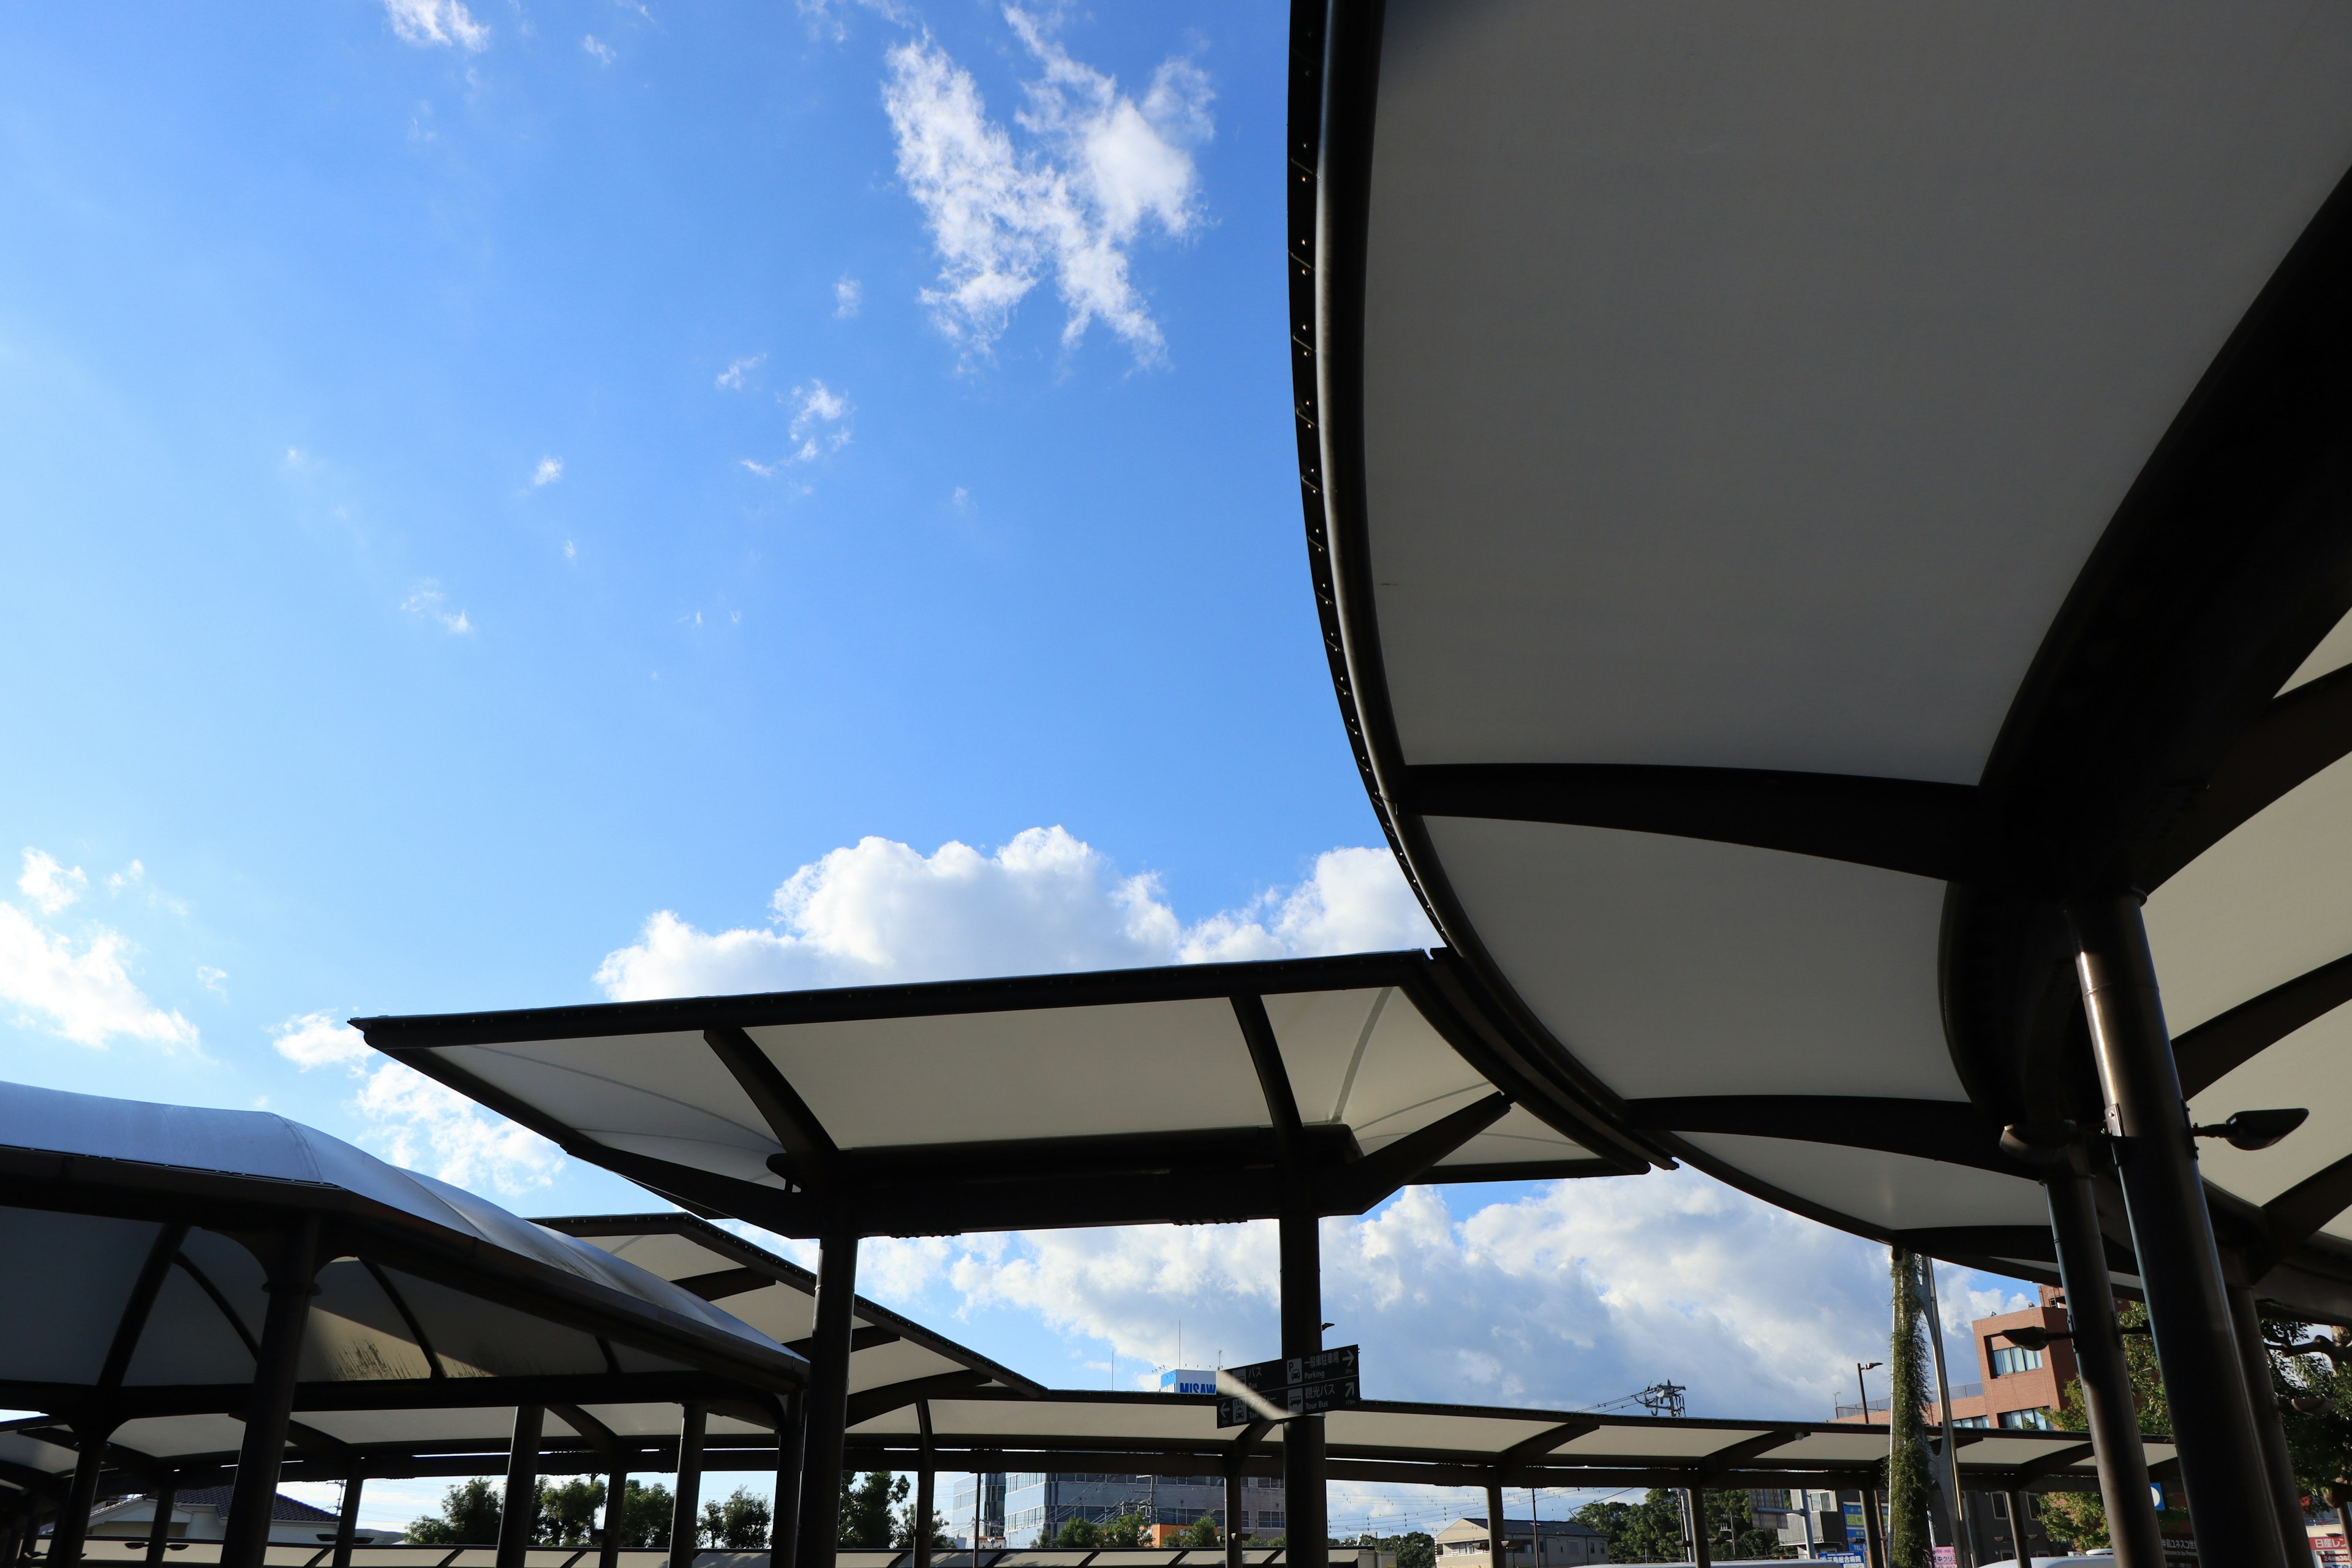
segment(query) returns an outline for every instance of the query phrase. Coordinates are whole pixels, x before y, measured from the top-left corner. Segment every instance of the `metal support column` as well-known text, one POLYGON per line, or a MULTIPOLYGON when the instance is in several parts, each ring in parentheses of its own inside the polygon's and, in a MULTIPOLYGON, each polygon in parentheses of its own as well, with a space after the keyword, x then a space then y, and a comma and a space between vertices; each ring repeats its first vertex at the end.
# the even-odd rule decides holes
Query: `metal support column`
POLYGON ((1694 1486, 1685 1489, 1686 1505, 1690 1515, 1694 1568, 1711 1568, 1711 1543, 1706 1501, 1706 1492, 1701 1487, 1694 1486))
POLYGON ((2301 1506, 2301 1494, 2287 1446, 2268 1356, 2263 1345, 2257 1304, 2251 1286, 2233 1282, 2228 1286, 2234 1331, 2250 1394, 2251 1412, 2262 1449, 2262 1458, 2270 1487, 2270 1498, 2279 1523, 2283 1550, 2290 1564, 2299 1564, 2311 1549, 2301 1506))
POLYGON ((796 1392, 785 1397, 780 1406, 775 1487, 772 1521, 772 1568, 793 1568, 797 1538, 805 1430, 805 1395, 796 1392))
POLYGON ((536 1523, 538 1459, 543 1426, 543 1407, 534 1405, 521 1405, 515 1410, 494 1568, 523 1568, 536 1523))
POLYGON ((2031 1555, 2024 1505, 2026 1494, 2023 1490, 2012 1488, 2005 1493, 2011 1539, 2011 1559, 2021 1568, 2028 1568, 2031 1555))
MULTIPOLYGON (((1291 1568, 1328 1568, 1327 1472, 1324 1417, 1300 1415, 1286 1424, 1283 1456, 1286 1493, 1286 1563, 1291 1568)), ((1322 1351, 1318 1218, 1311 1210, 1289 1205, 1279 1217, 1280 1321, 1282 1355, 1286 1359, 1311 1356, 1322 1351)))
POLYGON ((364 1484, 364 1477, 355 1474, 346 1479, 341 1504, 331 1561, 332 1568, 351 1568, 352 1551, 364 1484))
MULTIPOLYGON (((1889 1568, 1886 1552, 1881 1513, 1880 1493, 1874 1489, 1864 1489, 1863 1498, 1866 1568, 1889 1568)), ((1867 1415, 1865 1399, 1864 1420, 1867 1415)), ((2019 1568, 2027 1568, 2021 1562, 2019 1568)))
POLYGON ((935 1500, 935 1459, 932 1448, 931 1424, 928 1401, 917 1401, 920 1444, 913 1519, 912 1568, 932 1568, 932 1521, 935 1500))
POLYGON ((669 1553, 670 1568, 693 1568, 698 1547, 697 1539, 700 1510, 699 1493, 707 1416, 706 1407, 698 1404, 683 1405, 669 1553))
POLYGON ((157 1495, 154 1517, 152 1521, 145 1560, 151 1564, 164 1562, 175 1507, 178 1479, 176 1472, 168 1472, 163 1478, 157 1495))
POLYGON ((812 1367, 806 1400, 805 1435, 800 1497, 799 1529, 793 1568, 835 1568, 839 1531, 838 1499, 842 1486, 845 1414, 858 1242, 856 1232, 845 1227, 829 1232, 822 1238, 814 1326, 808 1355, 812 1367))
POLYGON ((55 1521, 47 1562, 53 1568, 59 1568, 80 1562, 90 1513, 94 1507, 114 1424, 110 1420, 101 1425, 94 1422, 72 1424, 78 1449, 77 1465, 66 1497, 55 1521))
POLYGON ((1228 1452, 1223 1461, 1223 1489, 1225 1521, 1224 1553, 1225 1568, 1244 1568, 1244 1550, 1241 1542, 1242 1495, 1244 1488, 1243 1463, 1239 1458, 1228 1452))
POLYGON ((297 1382, 299 1354, 318 1266, 319 1223, 310 1215, 285 1238, 266 1286, 268 1299, 219 1559, 220 1568, 263 1568, 297 1382))
POLYGON ((2174 1435, 2196 1535, 2209 1568, 2286 1568, 2185 1105, 2137 897, 2127 894, 2071 905, 2079 980, 2161 1371, 2174 1420, 2174 1435))
POLYGON ((2115 1295, 2094 1196, 2086 1151, 2072 1142, 2055 1151, 2044 1187, 2102 1497, 2118 1568, 2164 1568, 2164 1557, 2134 1396, 2115 1310, 2115 1295))
POLYGON ((1503 1488, 1498 1471, 1488 1476, 1486 1485, 1489 1548, 1489 1568, 1507 1568, 1507 1542, 1503 1515, 1503 1488))
POLYGON ((607 1479, 602 1538, 599 1543, 598 1568, 618 1568, 624 1526, 628 1474, 625 1468, 615 1468, 607 1479))

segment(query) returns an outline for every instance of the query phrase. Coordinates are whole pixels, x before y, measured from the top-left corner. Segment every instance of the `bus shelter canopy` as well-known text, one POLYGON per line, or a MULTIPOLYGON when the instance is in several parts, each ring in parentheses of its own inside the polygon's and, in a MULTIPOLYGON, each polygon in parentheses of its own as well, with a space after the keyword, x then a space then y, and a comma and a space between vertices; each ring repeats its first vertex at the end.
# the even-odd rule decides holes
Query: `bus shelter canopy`
POLYGON ((2352 622, 2351 494, 2352 321, 2339 281, 2352 264, 2352 12, 2256 5, 1916 7, 1355 4, 1304 5, 1292 110, 1292 324, 1307 530, 1335 685, 1370 797, 1475 998, 1648 1148, 1853 1231, 2047 1278, 2052 1253, 2037 1171, 2002 1154, 2005 1124, 2097 1123, 2063 907, 2137 889, 2196 1114, 2309 1106, 2308 1128, 2260 1152, 2214 1146, 2204 1164, 2218 1229, 2269 1297, 2317 1315, 2352 1315, 2352 622))
POLYGON ((551 1139, 698 1212, 734 1215, 787 1237, 817 1237, 845 1215, 859 1234, 931 1234, 1020 1227, 1266 1217, 1301 1190, 1321 1213, 1360 1213, 1407 1182, 1594 1174, 1643 1169, 1646 1157, 1581 1107, 1550 1065, 1520 1053, 1485 1017, 1460 1008, 1454 968, 1444 956, 1404 952, 1342 959, 1223 964, 352 1022, 373 1046, 551 1139))

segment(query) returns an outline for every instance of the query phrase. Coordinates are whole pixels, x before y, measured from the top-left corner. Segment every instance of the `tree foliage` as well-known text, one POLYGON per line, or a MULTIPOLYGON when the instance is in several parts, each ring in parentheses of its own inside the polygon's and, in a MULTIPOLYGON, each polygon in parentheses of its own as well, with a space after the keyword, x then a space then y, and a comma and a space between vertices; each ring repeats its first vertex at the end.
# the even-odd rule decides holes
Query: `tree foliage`
MULTIPOLYGON (((891 1545, 901 1550, 911 1548, 917 1543, 917 1526, 914 1505, 910 1502, 898 1509, 892 1524, 891 1545)), ((927 1523, 929 1544, 936 1549, 953 1547, 956 1542, 947 1527, 947 1520, 934 1508, 927 1523)))
POLYGON ((847 1547, 885 1548, 892 1545, 894 1509, 908 1496, 908 1483, 905 1476, 895 1477, 888 1471, 877 1470, 857 1474, 845 1471, 842 1482, 839 1510, 839 1543, 847 1547))
POLYGON ((1436 1550, 1433 1537, 1423 1531, 1412 1531, 1398 1535, 1383 1536, 1367 1533, 1360 1537, 1357 1544, 1394 1554, 1396 1568, 1435 1568, 1436 1550))
POLYGON ((764 1551, 770 1549, 772 1520, 769 1502, 739 1486, 726 1500, 704 1502, 696 1538, 698 1546, 740 1551, 764 1551))
POLYGON ((1926 1372, 1928 1355, 1921 1299, 1922 1260, 1904 1248, 1890 1249, 1893 1319, 1888 1362, 1890 1372, 1889 1415, 1891 1436, 1885 1489, 1888 1501, 1888 1554, 1890 1568, 1927 1568, 1932 1557, 1928 1523, 1930 1476, 1924 1415, 1927 1397, 1926 1372))
POLYGON ((1175 1544, 1182 1547, 1205 1549, 1213 1548, 1223 1543, 1223 1538, 1213 1518, 1205 1515, 1182 1530, 1175 1539, 1175 1544))
MULTIPOLYGON (((1685 1531, 1682 1497, 1678 1492, 1654 1488, 1640 1503, 1608 1501, 1585 1505, 1570 1517, 1604 1536, 1610 1563, 1686 1562, 1690 1554, 1685 1531)), ((1755 1525, 1745 1490, 1712 1490, 1703 1493, 1713 1556, 1725 1559, 1776 1556, 1780 1545, 1777 1531, 1755 1525)), ((1399 1568, 1405 1568, 1401 1552, 1399 1568)))
MULTIPOLYGON (((2352 1503, 2352 1370, 2327 1357, 2287 1357, 2272 1351, 2270 1359, 2274 1394, 2284 1402, 2283 1423, 2299 1489, 2307 1496, 2340 1510, 2352 1503)), ((2292 1342, 2308 1339, 2315 1331, 2300 1323, 2275 1325, 2273 1330, 2292 1342)), ((2347 1331, 2338 1330, 2333 1337, 2343 1343, 2347 1331)))
MULTIPOLYGON (((430 1544, 490 1545, 496 1543, 503 1516, 503 1485, 488 1478, 476 1478, 447 1487, 439 1513, 413 1521, 406 1533, 407 1541, 430 1544)), ((577 1479, 558 1484, 541 1477, 535 1485, 534 1543, 581 1547, 589 1544, 603 1523, 605 1485, 602 1479, 577 1479)), ((624 1500, 621 1522, 622 1546, 661 1549, 667 1546, 674 1502, 670 1489, 657 1483, 650 1486, 631 1479, 624 1500)))

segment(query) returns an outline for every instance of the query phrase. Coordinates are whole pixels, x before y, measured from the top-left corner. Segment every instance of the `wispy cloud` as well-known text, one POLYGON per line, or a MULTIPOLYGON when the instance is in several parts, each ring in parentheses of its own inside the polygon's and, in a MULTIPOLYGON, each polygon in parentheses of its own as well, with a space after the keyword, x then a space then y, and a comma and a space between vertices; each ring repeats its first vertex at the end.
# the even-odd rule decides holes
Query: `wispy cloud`
POLYGON ((202 986, 226 998, 227 994, 226 983, 228 976, 226 971, 208 965, 197 965, 195 972, 196 978, 202 986))
POLYGON ((362 1081, 351 1107, 368 1123, 358 1141, 403 1168, 425 1169, 440 1179, 462 1186, 489 1186, 510 1195, 549 1184, 565 1163, 561 1152, 545 1139, 488 1110, 404 1065, 374 1056, 357 1031, 323 1011, 290 1018, 272 1031, 275 1049, 305 1071, 322 1067, 342 1067, 362 1081))
POLYGON ((551 456, 541 458, 533 471, 531 482, 534 487, 541 487, 560 481, 563 476, 564 466, 561 458, 551 456))
POLYGON ((66 868, 48 853, 28 847, 23 850, 23 868, 16 886, 46 914, 54 914, 77 901, 88 888, 88 878, 80 867, 66 868))
POLYGON ((822 381, 814 381, 805 388, 795 386, 791 395, 795 411, 788 430, 791 439, 799 444, 791 460, 804 462, 838 450, 852 439, 849 420, 851 406, 845 398, 828 388, 822 381))
POLYGON ((747 384, 747 379, 764 361, 767 356, 764 352, 735 360, 715 378, 715 384, 721 389, 742 390, 747 384))
MULTIPOLYGON (((0 1000, 24 1010, 40 1026, 78 1044, 100 1047, 117 1037, 144 1040, 173 1049, 199 1047, 198 1028, 176 1011, 166 1011, 150 1001, 128 973, 132 946, 121 933, 103 926, 89 927, 81 941, 50 928, 16 905, 0 903, 0 1000)), ((27 848, 18 886, 44 915, 55 915, 78 900, 87 881, 78 868, 65 871, 47 852, 27 848)))
POLYGON ((835 284, 835 306, 833 313, 836 318, 845 319, 853 318, 858 315, 862 306, 862 283, 855 278, 845 275, 835 284))
POLYGON ((468 52, 479 52, 488 46, 490 29, 475 18, 462 0, 384 0, 386 14, 396 35, 405 41, 420 47, 455 47, 468 52))
POLYGON ((1115 79, 1071 58, 1039 19, 1015 6, 1005 16, 1041 73, 1024 86, 1026 106, 1013 117, 1029 144, 1018 148, 1008 128, 990 119, 973 76, 926 35, 890 49, 883 99, 897 138, 898 174, 923 211, 943 265, 939 286, 921 294, 940 329, 971 354, 987 354, 1022 300, 1050 272, 1067 310, 1063 343, 1074 346, 1097 319, 1106 322, 1146 363, 1163 357, 1163 335, 1129 275, 1129 251, 1147 228, 1181 237, 1200 222, 1197 169, 1190 150, 1213 134, 1207 76, 1186 57, 1163 61, 1140 101, 1121 91, 1115 79))
POLYGON ((419 584, 401 606, 405 612, 437 623, 451 635, 468 635, 474 629, 467 614, 462 608, 453 611, 447 607, 447 596, 436 581, 428 579, 419 584))
POLYGON ((608 45, 599 40, 593 34, 584 36, 583 41, 583 48, 603 65, 609 66, 615 58, 615 51, 608 45))

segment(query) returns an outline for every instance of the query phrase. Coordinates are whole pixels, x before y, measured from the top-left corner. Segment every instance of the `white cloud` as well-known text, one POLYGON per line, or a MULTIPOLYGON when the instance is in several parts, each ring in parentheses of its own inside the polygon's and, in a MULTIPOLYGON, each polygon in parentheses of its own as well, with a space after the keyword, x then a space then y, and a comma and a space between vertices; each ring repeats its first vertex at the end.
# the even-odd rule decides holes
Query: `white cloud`
POLYGON ((78 900, 88 888, 88 878, 80 867, 63 868, 49 853, 27 847, 23 852, 23 870, 16 885, 46 914, 54 914, 78 900))
POLYGON ((402 1168, 425 1168, 440 1179, 466 1188, 486 1184, 509 1195, 549 1184, 565 1163, 557 1146, 402 1064, 375 1057, 358 1032, 323 1011, 290 1018, 272 1031, 275 1049, 304 1070, 328 1066, 343 1066, 362 1082, 352 1107, 369 1124, 357 1139, 402 1168))
POLYGON ((110 875, 106 881, 110 891, 118 894, 144 880, 145 869, 142 861, 135 858, 121 871, 110 875))
POLYGON ((1013 117, 1029 145, 1017 149, 1009 130, 989 118, 975 79, 926 35, 890 49, 883 99, 897 138, 898 173, 926 216, 943 266, 939 287, 921 295, 940 329, 971 353, 985 355, 1024 296, 1050 271, 1067 310, 1063 343, 1074 346, 1099 318, 1146 363, 1160 357, 1163 336, 1129 276, 1129 250, 1148 227, 1180 237, 1200 222, 1197 172, 1190 149, 1213 135, 1212 92, 1205 74, 1182 57, 1163 61, 1140 102, 1120 91, 1115 79, 1073 59, 1034 16, 1008 7, 1006 18, 1042 73, 1024 85, 1026 106, 1013 117))
POLYGON ((585 35, 583 40, 583 49, 594 58, 603 65, 609 66, 615 57, 615 51, 608 45, 599 40, 593 35, 585 35))
POLYGON ((457 47, 468 52, 478 52, 488 47, 489 28, 477 21, 462 0, 384 0, 387 16, 396 35, 405 41, 422 47, 457 47))
POLYGON ((564 465, 559 458, 550 456, 542 458, 534 469, 531 481, 534 487, 541 487, 560 481, 563 476, 564 465))
POLYGON ((740 459, 741 466, 757 476, 764 479, 772 478, 780 469, 782 464, 764 464, 748 458, 740 459))
POLYGON ((132 947, 120 933, 103 927, 93 928, 79 946, 67 934, 50 931, 14 905, 0 904, 0 999, 27 1012, 37 1024, 77 1044, 101 1047, 116 1037, 144 1040, 171 1048, 201 1047, 198 1029, 175 1010, 166 1012, 150 1001, 128 974, 127 960, 132 947))
POLYGON ((195 972, 196 978, 201 985, 226 998, 227 994, 226 983, 228 976, 226 972, 216 967, 208 965, 197 965, 195 972))
POLYGON ((467 613, 462 609, 452 611, 446 608, 447 596, 433 579, 422 581, 402 605, 403 611, 436 622, 451 635, 467 635, 474 629, 467 613))
MULTIPOLYGON (((1853 1361, 1882 1359, 1888 1327, 1885 1249, 1775 1208, 1687 1168, 1634 1177, 1560 1182, 1454 1216, 1435 1189, 1412 1188, 1370 1215, 1322 1222, 1323 1300, 1330 1342, 1363 1344, 1369 1395, 1584 1409, 1668 1378, 1689 1387, 1693 1414, 1825 1419, 1836 1399, 1850 1398, 1853 1361)), ((1253 1362, 1276 1352, 1276 1228, 1262 1224, 1051 1231, 917 1242, 868 1242, 861 1249, 861 1280, 882 1300, 935 1310, 944 1291, 958 1316, 1007 1309, 1077 1341, 1108 1345, 1127 1365, 1173 1365, 1179 1321, 1189 1364, 1253 1362)), ((1945 1270, 1963 1290, 1998 1301, 1992 1280, 1945 1270)), ((1948 1320, 1949 1355, 1968 1355, 1967 1319, 1948 1320)))
POLYGON ((665 910, 647 920, 635 943, 607 954, 594 977, 608 995, 624 999, 1156 964, 1179 962, 1433 945, 1435 941, 1385 851, 1341 848, 1321 855, 1306 882, 1187 928, 1150 876, 1120 876, 1107 856, 1057 826, 1026 829, 990 856, 954 841, 927 857, 905 844, 872 836, 798 868, 772 895, 773 928, 703 931, 665 910))
POLYGON ((748 374, 757 368, 767 357, 764 352, 734 361, 716 377, 716 385, 722 389, 740 390, 745 387, 748 374))
POLYGON ((848 418, 852 409, 846 399, 828 388, 822 381, 813 381, 807 388, 795 385, 790 397, 795 411, 788 430, 789 437, 798 445, 790 460, 803 463, 839 450, 852 439, 848 418))
POLYGON ((562 552, 567 562, 576 561, 577 554, 575 542, 570 539, 563 542, 562 552))
POLYGON ((951 504, 958 512, 966 512, 971 510, 973 503, 969 490, 966 487, 959 486, 954 488, 951 496, 951 504))
POLYGON ((845 275, 837 280, 835 289, 836 303, 833 314, 837 318, 846 319, 857 316, 862 305, 862 283, 856 279, 845 275))

